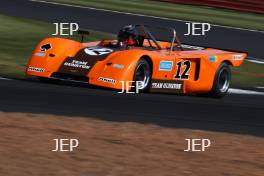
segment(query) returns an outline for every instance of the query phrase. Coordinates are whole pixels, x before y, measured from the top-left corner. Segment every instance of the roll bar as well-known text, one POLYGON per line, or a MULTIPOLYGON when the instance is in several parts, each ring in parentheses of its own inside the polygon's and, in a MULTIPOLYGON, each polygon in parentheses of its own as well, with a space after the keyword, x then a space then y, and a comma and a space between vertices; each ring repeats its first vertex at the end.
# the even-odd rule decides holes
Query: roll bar
MULTIPOLYGON (((159 50, 162 49, 161 47, 154 36, 153 35, 149 30, 146 29, 151 26, 141 24, 137 24, 137 25, 134 26, 136 27, 140 27, 140 28, 143 32, 146 38, 147 38, 150 45, 151 45, 151 42, 149 40, 150 39, 153 41, 159 50)), ((171 31, 173 36, 171 40, 170 51, 169 51, 170 53, 173 51, 174 47, 175 40, 177 42, 180 48, 181 48, 181 44, 180 41, 177 36, 176 31, 174 28, 158 27, 153 27, 156 28, 165 29, 171 31)))

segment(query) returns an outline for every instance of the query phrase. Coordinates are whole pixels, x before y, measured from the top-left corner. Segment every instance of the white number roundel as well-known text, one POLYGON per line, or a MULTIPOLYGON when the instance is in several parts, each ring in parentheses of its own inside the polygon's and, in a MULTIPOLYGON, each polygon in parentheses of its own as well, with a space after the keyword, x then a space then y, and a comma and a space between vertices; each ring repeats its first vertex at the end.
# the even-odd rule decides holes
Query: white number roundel
POLYGON ((108 48, 87 48, 84 50, 86 54, 94 56, 107 54, 113 52, 113 50, 108 48))

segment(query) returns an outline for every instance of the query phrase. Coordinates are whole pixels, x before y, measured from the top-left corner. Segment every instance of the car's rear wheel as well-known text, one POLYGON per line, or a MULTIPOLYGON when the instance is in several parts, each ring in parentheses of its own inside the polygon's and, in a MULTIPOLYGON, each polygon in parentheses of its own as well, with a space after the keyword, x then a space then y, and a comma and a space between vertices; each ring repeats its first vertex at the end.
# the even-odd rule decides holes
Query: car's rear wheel
POLYGON ((220 98, 226 95, 230 86, 231 78, 231 71, 230 67, 228 63, 225 62, 221 64, 218 69, 215 76, 213 85, 212 89, 210 93, 210 95, 216 98, 220 98))
POLYGON ((149 88, 151 76, 151 69, 150 64, 144 59, 140 59, 142 60, 139 60, 136 66, 134 74, 134 84, 133 84, 135 87, 138 86, 137 88, 140 92, 144 92, 148 90, 149 88))

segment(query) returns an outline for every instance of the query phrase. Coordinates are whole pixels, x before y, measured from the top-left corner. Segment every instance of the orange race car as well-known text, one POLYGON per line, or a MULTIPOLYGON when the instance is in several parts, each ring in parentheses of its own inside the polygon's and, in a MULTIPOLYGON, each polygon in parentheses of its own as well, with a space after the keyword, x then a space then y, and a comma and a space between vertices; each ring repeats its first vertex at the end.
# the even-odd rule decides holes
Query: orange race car
MULTIPOLYGON (((216 97, 221 97, 226 94, 230 85, 231 75, 231 71, 230 67, 237 67, 241 65, 247 54, 243 52, 234 52, 211 48, 207 48, 181 44, 173 28, 167 29, 169 35, 159 32, 165 28, 157 28, 157 30, 145 25, 129 25, 122 28, 118 34, 117 40, 105 40, 87 43, 61 38, 47 38, 40 42, 35 49, 26 67, 26 75, 37 76, 41 81, 58 80, 66 80, 84 82, 94 85, 116 89, 132 89, 136 86, 140 91, 161 92, 167 92, 189 94, 207 94, 216 97), (156 34, 165 38, 170 38, 169 40, 157 39, 156 34), (129 86, 124 86, 125 81, 129 86), (139 85, 134 83, 140 82, 139 85)), ((78 33, 82 35, 82 41, 84 35, 90 33, 81 29, 78 33)))

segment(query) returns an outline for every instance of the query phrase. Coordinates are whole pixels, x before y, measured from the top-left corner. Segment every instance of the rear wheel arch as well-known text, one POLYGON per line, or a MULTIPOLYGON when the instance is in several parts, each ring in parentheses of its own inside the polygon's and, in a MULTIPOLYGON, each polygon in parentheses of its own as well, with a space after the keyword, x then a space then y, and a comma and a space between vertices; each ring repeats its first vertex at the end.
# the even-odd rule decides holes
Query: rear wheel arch
POLYGON ((209 94, 211 94, 209 95, 216 98, 220 98, 224 96, 227 92, 229 88, 231 79, 231 70, 230 66, 233 66, 228 63, 229 62, 223 61, 219 66, 215 74, 212 88, 209 94))
POLYGON ((228 60, 224 60, 219 66, 223 63, 227 63, 229 65, 233 67, 233 63, 232 62, 228 60))

